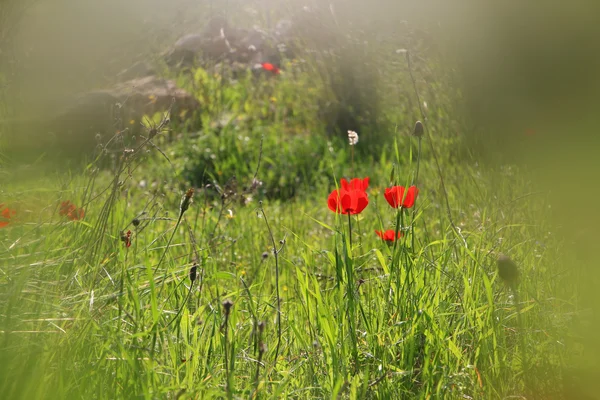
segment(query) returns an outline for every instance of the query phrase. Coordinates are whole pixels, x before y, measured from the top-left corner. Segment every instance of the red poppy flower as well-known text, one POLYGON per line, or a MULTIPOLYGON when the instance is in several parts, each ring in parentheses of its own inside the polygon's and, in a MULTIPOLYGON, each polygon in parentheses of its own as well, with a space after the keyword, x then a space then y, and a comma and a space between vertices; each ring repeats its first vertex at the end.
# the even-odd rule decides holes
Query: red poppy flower
POLYGON ((376 229, 375 233, 382 239, 387 242, 393 242, 397 239, 400 239, 402 236, 402 232, 399 231, 396 239, 394 230, 378 231, 376 229))
POLYGON ((405 208, 411 208, 414 204, 418 194, 418 188, 411 186, 406 191, 404 186, 395 186, 391 188, 386 188, 384 195, 387 201, 391 207, 396 208, 400 207, 405 208))
POLYGON ((348 191, 353 190, 359 190, 364 191, 368 188, 369 182, 369 177, 365 178, 361 180, 360 178, 355 178, 349 181, 348 182, 345 178, 341 180, 341 188, 348 191))
POLYGON ((1 208, 0 215, 0 228, 6 227, 10 222, 10 219, 16 214, 16 210, 12 210, 7 207, 3 208, 1 207, 4 207, 4 204, 0 204, 0 210, 1 208))
POLYGON ((329 209, 335 212, 345 214, 358 214, 364 210, 368 204, 368 197, 365 190, 368 188, 369 177, 362 179, 357 178, 353 179, 349 182, 343 178, 341 181, 341 188, 330 193, 328 200, 328 205, 329 209))
POLYGON ((71 220, 80 220, 84 218, 85 212, 83 208, 78 208, 68 200, 62 202, 60 208, 59 215, 68 217, 71 220))
POLYGON ((74 204, 73 205, 69 200, 61 202, 61 204, 59 214, 59 215, 63 216, 66 216, 76 208, 74 204))
POLYGON ((85 214, 85 212, 83 208, 77 208, 68 214, 68 217, 72 220, 80 220, 84 218, 85 214))
POLYGON ((272 72, 274 74, 278 74, 280 73, 280 69, 276 66, 274 64, 265 62, 261 64, 262 68, 266 71, 272 72))

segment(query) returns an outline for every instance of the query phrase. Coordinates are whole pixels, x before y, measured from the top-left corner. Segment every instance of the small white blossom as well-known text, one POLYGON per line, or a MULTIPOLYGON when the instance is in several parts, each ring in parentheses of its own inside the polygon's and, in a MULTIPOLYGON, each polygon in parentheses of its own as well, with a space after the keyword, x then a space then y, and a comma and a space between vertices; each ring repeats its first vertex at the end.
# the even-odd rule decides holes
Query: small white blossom
POLYGON ((358 135, 355 131, 349 130, 348 131, 348 137, 349 143, 352 147, 353 146, 357 144, 359 140, 359 136, 358 135))

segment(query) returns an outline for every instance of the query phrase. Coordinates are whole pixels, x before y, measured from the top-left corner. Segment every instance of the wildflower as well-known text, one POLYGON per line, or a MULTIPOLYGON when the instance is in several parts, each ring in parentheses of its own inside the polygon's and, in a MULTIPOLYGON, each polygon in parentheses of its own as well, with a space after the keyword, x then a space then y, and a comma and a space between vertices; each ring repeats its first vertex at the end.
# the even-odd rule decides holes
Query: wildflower
POLYGON ((78 208, 68 200, 62 202, 60 208, 59 215, 68 217, 71 221, 80 220, 85 216, 85 212, 83 208, 78 208))
POLYGON ((418 189, 414 186, 409 187, 407 190, 402 186, 395 186, 391 188, 386 188, 384 195, 387 201, 391 207, 396 208, 400 207, 405 208, 411 208, 414 204, 418 194, 418 189))
POLYGON ((368 188, 369 178, 367 177, 363 179, 355 178, 350 181, 343 179, 341 181, 341 186, 339 190, 337 189, 332 192, 331 193, 328 198, 328 205, 329 209, 335 212, 345 214, 358 214, 364 210, 368 204, 368 198, 366 190, 368 188))
POLYGON ((365 178, 361 180, 360 178, 355 178, 349 181, 348 182, 345 178, 341 180, 341 187, 342 189, 347 191, 356 190, 365 192, 369 185, 369 177, 365 178))
POLYGON ((358 143, 359 139, 357 132, 350 130, 348 130, 348 136, 349 144, 352 146, 356 145, 358 143))
POLYGON ((4 207, 4 204, 0 204, 0 209, 2 209, 0 212, 0 228, 6 227, 9 223, 11 218, 16 214, 16 211, 6 207, 3 210, 2 207, 4 207))
POLYGON ((81 220, 84 218, 85 214, 85 212, 83 208, 78 208, 76 209, 67 216, 73 221, 77 220, 81 220))
POLYGON ((129 230, 125 233, 124 231, 121 231, 120 236, 120 240, 125 243, 126 248, 129 248, 131 245, 131 237, 132 233, 131 230, 129 230))
POLYGON ((506 283, 512 286, 516 283, 519 277, 519 272, 517 267, 515 263, 506 255, 500 254, 498 258, 497 263, 499 275, 506 283))
POLYGON ((276 66, 274 64, 265 62, 266 63, 261 63, 261 67, 266 71, 271 72, 276 75, 281 73, 280 69, 276 66))
POLYGON ((395 231, 390 229, 391 230, 382 231, 378 231, 376 230, 375 232, 380 238, 389 243, 391 243, 398 239, 402 238, 402 232, 399 231, 397 237, 396 236, 395 231))

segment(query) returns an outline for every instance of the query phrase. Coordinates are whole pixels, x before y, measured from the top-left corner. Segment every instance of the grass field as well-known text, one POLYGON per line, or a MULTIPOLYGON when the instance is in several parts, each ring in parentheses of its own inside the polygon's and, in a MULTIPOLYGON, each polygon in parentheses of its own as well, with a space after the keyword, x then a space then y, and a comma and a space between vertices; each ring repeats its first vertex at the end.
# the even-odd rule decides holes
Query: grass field
MULTIPOLYGON (((466 140, 471 128, 460 111, 462 95, 444 64, 417 53, 411 66, 406 50, 386 53, 396 71, 361 80, 345 79, 343 72, 366 78, 381 60, 352 64, 354 53, 331 67, 316 60, 285 60, 281 75, 242 76, 229 81, 226 69, 197 68, 188 73, 165 73, 196 96, 202 111, 186 118, 189 123, 165 123, 163 114, 149 116, 137 141, 121 132, 85 162, 51 154, 24 164, 1 146, 0 171, 0 399, 202 399, 206 398, 451 399, 594 399, 594 345, 586 342, 591 304, 584 301, 578 284, 588 279, 571 252, 580 232, 567 235, 548 216, 564 203, 537 181, 538 174, 510 157, 485 158, 466 140), (328 106, 343 104, 358 124, 358 144, 330 129, 342 109, 328 106), (394 209, 385 190, 397 186, 418 188, 418 195, 394 209), (423 130, 414 127, 417 119, 426 122, 423 130), (384 240, 375 231, 387 231, 384 240)), ((525 152, 539 147, 543 136, 523 127, 510 137, 511 145, 525 152)), ((565 208, 577 209, 568 197, 565 208)))
POLYGON ((232 183, 221 188, 199 187, 193 194, 167 186, 140 183, 144 164, 161 156, 123 159, 111 173, 90 168, 80 174, 25 181, 1 186, 4 206, 16 212, 1 231, 2 398, 341 398, 495 398, 535 393, 538 398, 550 398, 560 390, 558 378, 569 348, 565 343, 572 297, 560 284, 562 271, 557 256, 562 246, 538 217, 545 211, 544 194, 527 192, 527 182, 514 166, 491 171, 466 160, 455 165, 442 156, 439 171, 433 157, 419 162, 419 138, 398 134, 394 146, 378 163, 369 165, 347 159, 345 177, 371 177, 367 191, 369 204, 359 215, 337 214, 327 207, 327 196, 340 182, 331 174, 325 187, 299 186, 296 198, 281 201, 261 199, 259 183, 254 191, 232 183), (384 189, 393 183, 420 188, 415 205, 400 212, 385 201, 384 189), (517 262, 521 277, 514 293, 497 275, 496 258, 504 252, 517 262), (404 235, 390 246, 378 237, 374 230, 399 229, 404 235))

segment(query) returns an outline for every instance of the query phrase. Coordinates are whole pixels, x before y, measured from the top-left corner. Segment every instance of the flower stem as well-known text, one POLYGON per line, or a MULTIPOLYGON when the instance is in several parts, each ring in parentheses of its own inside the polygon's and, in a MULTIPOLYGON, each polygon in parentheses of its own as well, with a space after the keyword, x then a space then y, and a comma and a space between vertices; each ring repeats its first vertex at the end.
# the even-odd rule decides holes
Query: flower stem
POLYGON ((352 249, 352 228, 351 219, 351 215, 349 212, 348 215, 349 235, 349 244, 350 248, 349 252, 351 255, 352 249))

